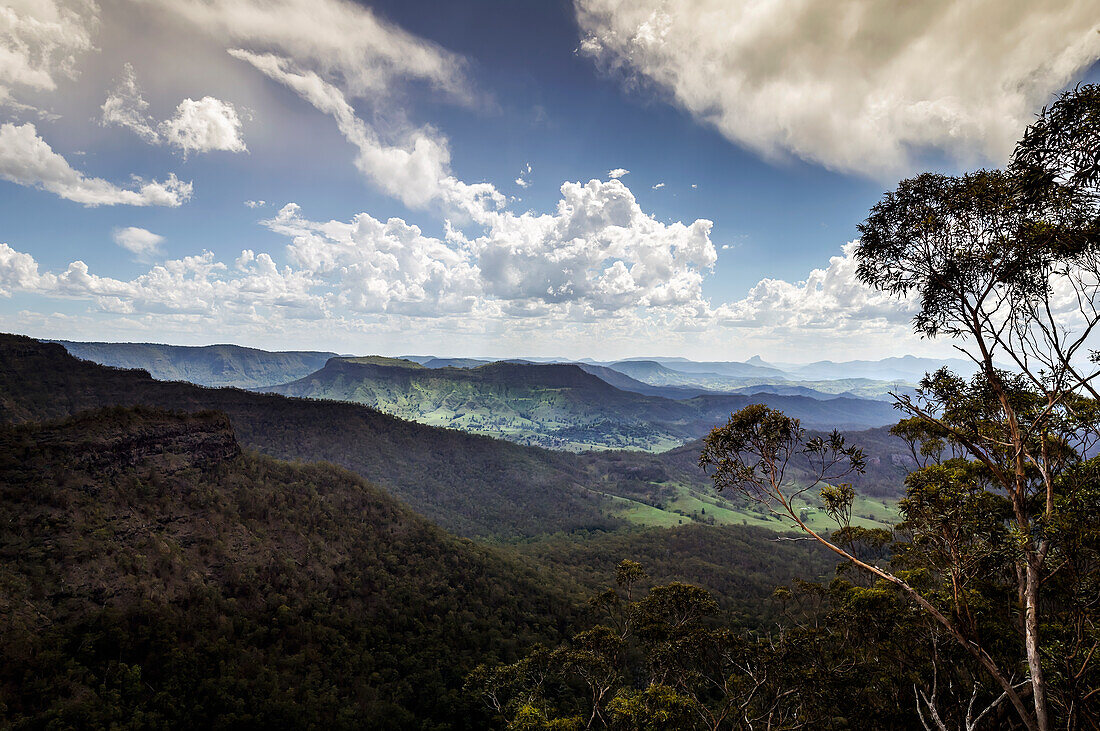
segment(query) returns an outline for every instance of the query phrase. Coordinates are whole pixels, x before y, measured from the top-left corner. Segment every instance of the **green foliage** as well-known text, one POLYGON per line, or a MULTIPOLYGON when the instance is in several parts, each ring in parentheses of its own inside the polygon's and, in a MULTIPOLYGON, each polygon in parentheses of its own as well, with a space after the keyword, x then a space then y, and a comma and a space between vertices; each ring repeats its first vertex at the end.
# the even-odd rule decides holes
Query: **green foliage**
POLYGON ((715 423, 754 400, 781 402, 786 409, 819 425, 848 424, 866 427, 889 422, 889 407, 881 402, 846 399, 838 403, 794 396, 699 395, 689 399, 660 397, 615 388, 580 365, 495 362, 472 368, 423 368, 412 362, 375 358, 333 358, 324 368, 297 381, 263 390, 298 397, 333 399, 361 403, 405 419, 495 436, 529 445, 576 450, 596 448, 658 450, 670 448, 705 434, 715 423))
POLYGON ((330 726, 336 728, 483 728, 490 720, 460 690, 463 677, 481 660, 513 658, 519 647, 556 636, 575 614, 572 598, 546 576, 493 551, 449 536, 358 477, 331 465, 290 465, 240 450, 225 418, 218 414, 177 415, 145 409, 110 409, 59 422, 0 430, 0 657, 0 707, 14 728, 209 728, 330 726))

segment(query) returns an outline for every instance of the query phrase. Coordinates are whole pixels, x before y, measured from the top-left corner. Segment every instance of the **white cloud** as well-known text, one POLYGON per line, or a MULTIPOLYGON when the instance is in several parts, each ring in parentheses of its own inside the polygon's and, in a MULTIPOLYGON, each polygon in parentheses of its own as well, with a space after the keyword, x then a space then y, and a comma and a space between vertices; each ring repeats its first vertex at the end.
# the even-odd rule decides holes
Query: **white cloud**
POLYGON ((450 169, 450 152, 447 140, 430 128, 403 130, 393 142, 384 142, 375 130, 360 119, 342 91, 313 72, 299 68, 289 59, 270 54, 257 54, 241 49, 228 51, 234 57, 247 62, 272 79, 286 85, 319 110, 334 117, 341 133, 359 152, 355 162, 358 169, 379 188, 411 207, 423 208, 431 204, 438 204, 477 219, 486 211, 502 207, 505 197, 489 183, 466 184, 452 175, 450 169))
POLYGON ((532 172, 532 167, 530 163, 527 163, 521 171, 519 176, 514 180, 515 184, 522 188, 528 188, 531 184, 528 178, 532 172))
POLYGON ((626 175, 631 171, 623 168, 616 168, 608 171, 607 175, 611 179, 619 179, 626 175))
POLYGON ((153 266, 148 272, 128 281, 94 275, 83 261, 72 262, 62 273, 40 273, 33 257, 13 249, 8 244, 0 244, 0 293, 8 295, 15 291, 24 291, 52 297, 93 301, 100 311, 114 315, 190 315, 229 322, 241 317, 263 316, 283 310, 294 311, 296 319, 314 319, 324 316, 322 299, 308 292, 312 284, 309 277, 286 268, 280 270, 267 254, 256 255, 234 276, 227 275, 227 268, 209 252, 153 266))
POLYGON ((916 302, 912 299, 900 302, 892 296, 864 285, 856 278, 857 262, 854 255, 858 242, 850 242, 843 247, 841 256, 831 257, 826 268, 812 270, 806 280, 794 283, 770 278, 761 280, 740 300, 716 307, 713 316, 717 322, 729 327, 754 328, 793 333, 815 332, 840 338, 841 334, 872 329, 892 329, 900 334, 909 332, 909 324, 916 311, 916 302))
POLYGON ((349 222, 317 223, 302 217, 297 206, 290 204, 264 224, 293 240, 287 252, 295 266, 325 280, 338 275, 343 303, 365 311, 396 311, 426 315, 502 306, 511 313, 555 312, 562 316, 573 307, 577 313, 611 312, 642 308, 699 307, 703 277, 717 258, 709 234, 712 222, 662 224, 643 212, 630 191, 618 181, 586 183, 564 183, 556 214, 490 213, 485 233, 470 239, 450 227, 446 241, 424 236, 418 228, 394 217, 384 223, 362 213, 349 222))
POLYGON ((114 91, 110 93, 101 108, 101 124, 122 126, 131 130, 149 144, 167 144, 180 149, 185 153, 219 151, 241 152, 247 149, 241 135, 241 121, 233 105, 208 95, 197 101, 187 97, 179 103, 172 117, 157 124, 148 113, 148 103, 141 95, 132 66, 128 63, 124 65, 122 78, 114 91))
POLYGON ((23 91, 54 91, 59 78, 75 78, 77 57, 93 48, 92 38, 98 23, 98 9, 93 2, 74 0, 70 2, 51 0, 7 0, 0 8, 0 104, 7 102, 18 107, 26 107, 15 99, 23 91))
POLYGON ((173 117, 161 123, 157 128, 167 143, 187 152, 229 151, 239 152, 247 149, 241 137, 241 122, 233 105, 210 96, 206 96, 198 101, 188 98, 180 102, 173 117))
POLYGON ((380 18, 370 9, 346 0, 209 0, 205 2, 179 2, 175 0, 144 0, 189 20, 208 33, 233 45, 257 52, 274 52, 330 80, 338 80, 354 97, 386 95, 402 80, 422 81, 458 100, 473 103, 477 96, 470 90, 463 59, 380 18))
POLYGON ((1034 112, 1051 94, 1077 77, 1100 53, 1100 17, 1094 0, 1042 0, 1008 7, 1000 0, 934 0, 916 3, 885 3, 869 0, 838 3, 831 0, 685 0, 673 4, 662 0, 576 0, 576 13, 584 37, 580 49, 606 66, 648 79, 680 105, 733 140, 767 154, 788 152, 835 169, 883 176, 908 170, 914 148, 935 148, 965 159, 977 151, 994 162, 1003 160, 1034 112))
POLYGON ((701 283, 717 257, 710 235, 712 222, 701 219, 688 224, 678 222, 665 225, 643 212, 630 190, 618 180, 604 181, 593 180, 585 184, 566 182, 561 187, 562 197, 554 214, 497 212, 486 215, 487 231, 470 241, 470 250, 478 265, 487 294, 504 300, 549 304, 573 302, 597 311, 623 310, 628 308, 697 306, 702 300, 701 283))
POLYGON ((659 182, 652 186, 652 190, 657 190, 663 188, 666 184, 663 182, 659 182))
MULTIPOLYGON (((227 327, 261 313, 281 321, 323 318, 365 326, 379 317, 466 318, 462 327, 486 328, 498 323, 542 317, 567 327, 569 323, 599 323, 608 319, 667 321, 704 312, 701 281, 717 257, 709 237, 711 222, 664 224, 645 214, 622 182, 593 180, 586 184, 566 183, 554 215, 494 213, 483 234, 472 239, 451 228, 445 240, 427 236, 417 227, 395 217, 383 222, 363 213, 348 221, 315 222, 305 218, 293 203, 262 224, 291 241, 285 250, 289 266, 278 267, 272 255, 246 250, 230 265, 217 261, 210 252, 154 266, 148 273, 127 282, 99 276, 78 260, 59 273, 40 273, 33 258, 8 246, 0 247, 0 292, 27 291, 47 296, 91 300, 103 312, 128 315, 185 314, 207 318, 227 327)), ((145 256, 157 251, 161 237, 133 227, 115 232, 117 243, 145 256)))
POLYGON ((141 258, 148 258, 160 254, 164 237, 139 227, 125 227, 112 230, 112 237, 116 244, 141 258))
POLYGON ((290 203, 264 224, 275 231, 292 239, 287 254, 294 265, 330 287, 327 298, 336 306, 342 306, 355 313, 393 312, 429 316, 471 311, 481 293, 478 271, 467 254, 440 240, 424 236, 419 228, 396 218, 381 222, 366 214, 359 214, 349 223, 333 221, 318 223, 302 218, 297 206, 290 203))
POLYGON ((59 273, 41 272, 33 257, 0 243, 0 297, 19 292, 90 302, 110 332, 187 332, 200 337, 215 325, 221 332, 268 339, 275 333, 303 333, 303 323, 324 322, 325 333, 369 333, 404 348, 411 330, 424 343, 466 343, 533 353, 532 344, 540 343, 557 355, 562 342, 591 353, 645 353, 646 344, 678 345, 697 357, 745 358, 745 348, 804 356, 806 350, 865 356, 927 351, 930 346, 913 335, 909 323, 918 303, 898 301, 861 285, 855 277, 854 242, 800 283, 764 278, 741 300, 712 306, 697 287, 714 255, 706 223, 666 226, 637 212, 628 191, 602 188, 622 184, 593 182, 568 184, 556 216, 505 217, 507 225, 470 242, 458 235, 440 241, 399 219, 382 222, 362 213, 349 221, 310 222, 293 203, 263 224, 291 240, 286 252, 291 266, 279 266, 272 255, 245 249, 230 266, 216 260, 211 252, 166 262, 129 281, 97 276, 78 260, 59 273), (575 233, 581 237, 563 246, 563 239, 575 233))
POLYGON ((132 65, 127 62, 123 68, 123 74, 116 87, 109 95, 101 107, 100 123, 105 126, 119 126, 129 129, 151 145, 160 142, 160 136, 150 121, 148 114, 148 102, 142 97, 132 65))
POLYGON ((257 208, 266 206, 266 201, 262 200, 247 200, 243 203, 248 207, 253 209, 257 208))
POLYGON ((176 207, 191 198, 192 184, 179 181, 173 173, 165 182, 145 182, 135 178, 136 190, 119 187, 103 179, 87 177, 73 168, 38 135, 35 126, 30 123, 19 125, 7 123, 0 125, 0 178, 25 186, 44 189, 61 197, 90 207, 102 205, 163 206, 176 207))

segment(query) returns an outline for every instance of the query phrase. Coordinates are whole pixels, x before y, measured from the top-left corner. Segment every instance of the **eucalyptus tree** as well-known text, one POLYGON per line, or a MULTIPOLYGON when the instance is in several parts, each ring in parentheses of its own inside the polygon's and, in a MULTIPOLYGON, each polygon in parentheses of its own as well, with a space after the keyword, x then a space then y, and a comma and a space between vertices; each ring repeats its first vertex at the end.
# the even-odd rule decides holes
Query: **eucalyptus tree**
MULTIPOLYGON (((925 174, 903 182, 874 206, 859 228, 861 236, 856 252, 859 280, 881 290, 917 301, 914 331, 927 338, 947 337, 977 365, 977 375, 969 382, 944 370, 926 377, 915 397, 901 396, 897 405, 926 429, 926 437, 959 448, 974 465, 962 466, 945 480, 950 486, 973 485, 1007 499, 1016 592, 1031 708, 1026 709, 1007 668, 984 665, 1002 687, 1028 727, 1045 731, 1053 726, 1043 649, 1044 615, 1060 608, 1043 601, 1047 582, 1082 546, 1066 544, 1067 535, 1055 530, 1068 507, 1092 487, 1068 477, 1087 458, 1099 435, 1096 403, 1099 354, 1091 347, 1100 317, 1100 90, 1086 85, 1062 95, 1025 133, 1007 169, 952 176, 925 174)), ((1081 674, 1086 672, 1096 646, 1095 630, 1081 635, 1078 643, 1088 646, 1081 674)), ((1069 725, 1085 711, 1079 706, 1056 709, 1069 725)), ((962 493, 949 502, 965 504, 962 493)), ((947 570, 958 577, 958 565, 947 570)))

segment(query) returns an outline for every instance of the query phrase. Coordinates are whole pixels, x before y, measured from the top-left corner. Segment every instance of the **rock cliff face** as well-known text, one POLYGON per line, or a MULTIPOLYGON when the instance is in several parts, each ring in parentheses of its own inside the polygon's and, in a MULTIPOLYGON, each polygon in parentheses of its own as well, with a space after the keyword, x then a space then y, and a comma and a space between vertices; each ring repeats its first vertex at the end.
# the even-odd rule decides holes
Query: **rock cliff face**
POLYGON ((36 427, 17 427, 0 432, 0 447, 8 454, 25 456, 26 470, 47 469, 60 463, 68 469, 94 476, 111 475, 143 466, 157 469, 162 474, 168 475, 191 469, 204 470, 241 455, 241 450, 226 416, 216 412, 202 412, 185 415, 138 407, 134 409, 111 408, 85 412, 71 418, 36 427))

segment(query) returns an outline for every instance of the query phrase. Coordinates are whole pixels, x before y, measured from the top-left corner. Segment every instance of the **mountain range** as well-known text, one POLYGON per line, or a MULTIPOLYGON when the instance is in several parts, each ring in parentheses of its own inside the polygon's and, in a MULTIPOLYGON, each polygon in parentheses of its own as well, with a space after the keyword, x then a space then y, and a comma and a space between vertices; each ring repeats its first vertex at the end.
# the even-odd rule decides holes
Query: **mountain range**
MULTIPOLYGON (((429 368, 410 361, 380 360, 376 358, 332 358, 320 370, 294 382, 259 390, 291 396, 349 401, 365 404, 405 419, 492 435, 528 444, 564 449, 609 448, 641 448, 658 452, 704 435, 747 404, 760 401, 802 420, 806 426, 819 429, 861 429, 885 425, 897 419, 892 406, 880 401, 840 397, 828 399, 766 393, 752 395, 709 393, 676 399, 619 389, 585 369, 596 367, 570 364, 538 364, 500 361, 471 368, 429 368)), ((609 380, 622 380, 621 374, 609 380)))
MULTIPOLYGON (((154 726, 361 726, 363 719, 385 720, 379 727, 485 728, 485 710, 461 690, 464 676, 476 663, 508 662, 532 642, 555 644, 578 627, 582 594, 604 588, 622 557, 642 559, 653 582, 688 581, 715 591, 725 612, 751 630, 777 610, 769 597, 777 584, 829 576, 830 558, 805 543, 774 539, 784 525, 765 512, 714 491, 697 465, 698 441, 658 455, 635 451, 571 452, 552 451, 397 419, 367 406, 157 380, 144 371, 104 366, 74 357, 58 344, 0 334, 0 610, 5 622, 0 638, 0 707, 21 726, 103 727, 134 717, 154 726)), ((890 519, 904 472, 904 446, 880 429, 850 435, 869 446, 869 468, 854 510, 857 525, 880 527, 890 519)), ((484 373, 550 374, 561 389, 594 383, 618 404, 646 396, 617 389, 576 366, 492 364, 484 373)), ((378 357, 350 363, 337 357, 334 366, 439 373, 378 357)), ((825 531, 830 521, 809 502, 799 503, 811 525, 825 531)))

